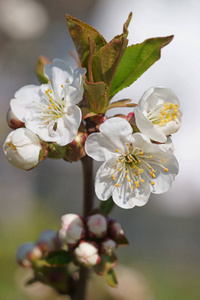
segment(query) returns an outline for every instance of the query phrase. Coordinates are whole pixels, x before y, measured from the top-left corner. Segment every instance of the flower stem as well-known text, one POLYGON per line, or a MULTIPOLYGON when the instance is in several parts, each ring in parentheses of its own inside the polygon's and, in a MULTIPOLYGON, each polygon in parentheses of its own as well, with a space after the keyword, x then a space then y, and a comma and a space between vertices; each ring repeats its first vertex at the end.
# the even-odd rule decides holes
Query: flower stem
MULTIPOLYGON (((93 199, 94 195, 93 184, 93 159, 88 156, 86 156, 81 159, 83 171, 83 217, 86 218, 92 210, 93 208, 93 199)), ((89 269, 82 266, 81 268, 80 266, 80 275, 79 280, 77 284, 77 288, 73 300, 86 300, 86 289, 87 281, 89 274, 89 269)))

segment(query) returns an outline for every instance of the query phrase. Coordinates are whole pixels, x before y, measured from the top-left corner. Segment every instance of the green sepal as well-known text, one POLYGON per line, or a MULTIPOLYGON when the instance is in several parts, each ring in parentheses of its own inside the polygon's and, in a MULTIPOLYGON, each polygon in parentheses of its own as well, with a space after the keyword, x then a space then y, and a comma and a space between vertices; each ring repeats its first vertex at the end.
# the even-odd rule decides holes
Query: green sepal
POLYGON ((49 253, 45 258, 40 261, 40 264, 46 267, 55 267, 64 266, 68 264, 73 261, 73 257, 71 253, 67 251, 63 250, 59 250, 49 253))
POLYGON ((152 65, 160 58, 161 54, 161 48, 170 43, 174 36, 168 36, 166 37, 161 37, 148 39, 143 42, 144 43, 133 45, 127 48, 118 66, 109 94, 108 98, 110 99, 117 93, 123 89, 131 85, 135 81, 152 65))
POLYGON ((126 237, 124 235, 117 240, 117 245, 120 246, 125 246, 129 245, 129 243, 126 237))
POLYGON ((115 205, 115 202, 114 204, 113 200, 111 196, 109 199, 105 201, 101 201, 100 207, 100 211, 105 215, 107 216, 111 212, 115 205))
POLYGON ((38 60, 36 64, 35 71, 36 69, 36 74, 40 83, 44 84, 48 83, 48 79, 45 77, 44 72, 44 67, 46 64, 50 64, 51 63, 49 59, 44 56, 39 56, 38 60))
POLYGON ((66 154, 67 146, 68 145, 64 146, 61 146, 56 143, 52 142, 54 143, 48 143, 47 149, 48 151, 48 157, 50 158, 59 159, 64 158, 65 154, 66 154))
POLYGON ((114 270, 112 269, 110 269, 106 274, 105 272, 104 276, 108 285, 111 287, 116 287, 118 283, 116 274, 114 270))
POLYGON ((89 25, 79 20, 68 15, 66 15, 67 21, 67 23, 71 37, 73 41, 80 60, 82 66, 87 68, 88 70, 88 59, 90 54, 92 39, 94 42, 94 47, 93 51, 97 51, 106 44, 106 41, 102 35, 95 29, 89 25))
POLYGON ((113 108, 122 107, 134 107, 138 104, 130 103, 132 100, 130 99, 123 99, 121 100, 110 103, 106 108, 106 111, 113 108))
POLYGON ((84 88, 85 86, 85 91, 84 95, 87 102, 87 106, 88 106, 90 111, 91 111, 98 114, 105 110, 105 108, 107 104, 106 99, 106 94, 105 96, 106 90, 106 86, 104 82, 101 82, 91 83, 87 81, 85 81, 84 88))

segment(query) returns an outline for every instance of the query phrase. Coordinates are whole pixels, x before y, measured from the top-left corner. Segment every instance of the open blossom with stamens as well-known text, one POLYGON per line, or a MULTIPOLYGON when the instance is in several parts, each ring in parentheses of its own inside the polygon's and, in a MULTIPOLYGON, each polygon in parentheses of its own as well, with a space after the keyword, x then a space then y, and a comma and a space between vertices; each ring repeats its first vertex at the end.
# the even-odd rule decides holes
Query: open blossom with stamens
POLYGON ((66 62, 58 59, 54 59, 52 64, 47 64, 44 69, 44 74, 49 79, 48 83, 40 86, 30 85, 24 87, 17 91, 14 99, 11 100, 10 105, 13 112, 18 119, 25 124, 25 126, 38 135, 43 141, 50 142, 55 142, 61 146, 63 146, 71 142, 76 136, 81 120, 81 110, 77 105, 82 99, 84 90, 83 87, 82 77, 85 73, 85 68, 79 68, 74 71, 72 69, 66 62))
POLYGON ((136 206, 141 206, 147 203, 151 192, 159 194, 167 191, 171 186, 173 180, 178 172, 178 163, 172 152, 155 144, 151 143, 148 137, 140 133, 132 133, 132 128, 128 121, 115 117, 108 120, 100 126, 100 133, 94 133, 89 136, 86 142, 86 153, 94 159, 98 161, 105 161, 96 173, 95 190, 97 197, 101 200, 106 200, 112 195, 114 202, 119 206, 127 209, 136 206))
POLYGON ((164 87, 152 87, 145 92, 139 102, 137 107, 135 107, 135 114, 136 124, 140 131, 146 135, 151 139, 158 142, 163 143, 167 141, 167 136, 177 132, 181 125, 181 116, 180 105, 179 101, 177 97, 172 90, 164 87))

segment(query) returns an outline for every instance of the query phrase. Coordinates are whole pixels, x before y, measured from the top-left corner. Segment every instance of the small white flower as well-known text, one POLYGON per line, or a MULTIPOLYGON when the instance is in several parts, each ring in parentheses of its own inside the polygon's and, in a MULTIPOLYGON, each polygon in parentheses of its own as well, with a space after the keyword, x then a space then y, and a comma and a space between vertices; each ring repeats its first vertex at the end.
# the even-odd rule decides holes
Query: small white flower
POLYGON ((181 117, 180 104, 178 99, 176 95, 170 89, 162 87, 152 87, 145 92, 139 102, 137 107, 135 107, 135 114, 136 124, 140 131, 146 135, 151 139, 158 142, 163 143, 167 141, 167 136, 177 132, 181 125, 181 117))
POLYGON ((7 137, 3 146, 3 149, 6 156, 9 162, 15 166, 23 170, 27 170, 31 169, 37 165, 39 161, 39 157, 40 151, 42 148, 40 141, 40 140, 37 135, 32 132, 28 129, 24 128, 19 128, 14 131, 10 132, 10 133, 7 137))
POLYGON ((10 105, 13 112, 19 120, 25 123, 25 126, 38 135, 43 140, 47 142, 55 142, 61 146, 63 146, 71 142, 76 137, 81 120, 81 111, 77 104, 82 100, 84 91, 83 86, 82 77, 85 73, 85 68, 79 68, 74 71, 72 69, 66 62, 58 59, 54 59, 52 64, 47 64, 44 69, 44 74, 49 80, 48 84, 44 84, 40 86, 30 85, 23 87, 15 94, 15 98, 11 100, 10 105))
POLYGON ((98 248, 95 244, 95 243, 85 241, 81 241, 79 245, 74 251, 75 256, 78 262, 87 267, 88 267, 96 265, 100 262, 101 258, 98 253, 98 248))
POLYGON ((62 227, 59 231, 58 234, 59 239, 65 243, 71 246, 75 245, 75 244, 85 236, 85 231, 84 224, 80 216, 75 214, 65 214, 67 215, 63 215, 61 219, 62 227))
POLYGON ((103 215, 99 214, 94 214, 96 215, 89 216, 87 220, 88 233, 90 237, 96 237, 101 238, 106 235, 107 231, 107 223, 106 219, 103 215))
POLYGON ((97 197, 101 200, 107 200, 111 195, 116 204, 121 207, 127 209, 136 206, 141 206, 147 203, 151 192, 159 194, 167 191, 171 186, 173 180, 178 172, 178 163, 171 150, 168 150, 150 142, 149 138, 142 134, 138 133, 133 134, 131 125, 125 120, 121 118, 115 117, 108 120, 100 126, 100 132, 91 134, 86 141, 86 153, 94 159, 98 161, 105 161, 96 173, 95 190, 97 197))

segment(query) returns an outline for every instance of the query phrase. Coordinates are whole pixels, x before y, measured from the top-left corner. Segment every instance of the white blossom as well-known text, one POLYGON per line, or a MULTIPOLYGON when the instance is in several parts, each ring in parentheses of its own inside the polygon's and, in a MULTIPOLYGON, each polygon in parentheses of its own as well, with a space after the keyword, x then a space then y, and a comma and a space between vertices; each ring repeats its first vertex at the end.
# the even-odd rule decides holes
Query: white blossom
POLYGON ((86 153, 94 159, 98 161, 105 161, 97 172, 95 182, 95 190, 97 197, 101 200, 107 200, 111 195, 116 204, 123 208, 131 208, 135 206, 141 206, 147 203, 151 192, 157 194, 166 192, 171 186, 173 180, 178 172, 178 163, 172 151, 151 142, 148 137, 140 133, 132 133, 132 128, 128 121, 115 117, 108 120, 100 126, 100 132, 91 134, 86 141, 86 153))
POLYGON ((135 107, 135 116, 136 124, 140 131, 149 137, 151 140, 163 143, 167 141, 167 136, 177 132, 181 125, 181 116, 180 105, 179 101, 177 97, 172 90, 164 87, 152 87, 145 92, 142 97, 139 101, 138 106, 135 107))
POLYGON ((87 267, 93 266, 98 264, 100 262, 101 258, 98 253, 98 247, 94 244, 96 243, 85 241, 81 241, 79 245, 74 251, 75 256, 78 262, 87 267))
POLYGON ((63 146, 73 141, 77 134, 82 117, 80 108, 76 105, 82 100, 84 91, 83 86, 82 77, 85 73, 85 68, 79 68, 74 71, 72 69, 66 62, 58 59, 54 59, 52 64, 47 64, 44 68, 44 74, 49 79, 48 83, 40 86, 30 85, 24 87, 17 91, 14 99, 11 100, 10 105, 13 112, 19 120, 25 123, 25 126, 38 135, 43 140, 47 142, 55 142, 61 146, 63 146))
POLYGON ((32 132, 28 129, 24 128, 20 128, 10 132, 10 133, 7 137, 4 143, 3 148, 5 154, 9 162, 15 166, 23 170, 27 170, 31 169, 37 165, 39 161, 39 157, 40 151, 42 148, 40 141, 40 140, 37 135, 32 132))

